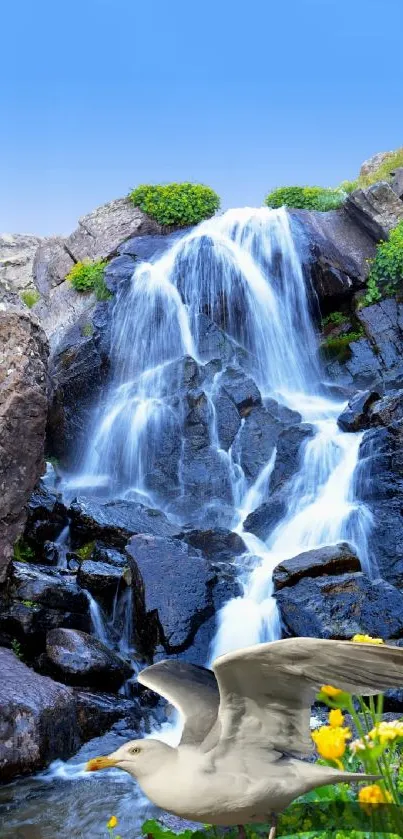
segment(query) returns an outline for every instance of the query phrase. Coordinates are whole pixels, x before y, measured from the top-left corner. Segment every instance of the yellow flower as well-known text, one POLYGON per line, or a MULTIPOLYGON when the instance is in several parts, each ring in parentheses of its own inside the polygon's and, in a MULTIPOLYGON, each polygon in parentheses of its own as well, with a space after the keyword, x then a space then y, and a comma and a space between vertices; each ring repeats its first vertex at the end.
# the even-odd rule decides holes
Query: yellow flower
POLYGON ((116 816, 112 816, 109 820, 107 824, 107 828, 110 829, 110 830, 115 828, 118 824, 118 820, 116 816))
POLYGON ((344 723, 344 717, 340 709, 334 709, 329 712, 329 723, 332 728, 342 727, 344 723))
POLYGON ((325 694, 326 696, 330 697, 334 697, 339 695, 343 693, 343 691, 330 685, 323 685, 321 688, 321 692, 325 694))
POLYGON ((403 722, 396 720, 389 721, 382 721, 367 734, 372 741, 378 738, 382 745, 399 738, 403 738, 403 722))
POLYGON ((324 758, 330 760, 337 760, 344 755, 346 747, 346 741, 351 737, 351 733, 349 729, 345 727, 322 726, 311 735, 319 753, 324 758))
POLYGON ((370 812, 372 806, 388 803, 392 801, 392 796, 388 791, 384 790, 377 784, 363 787, 359 791, 358 797, 360 803, 367 812, 370 812))
POLYGON ((352 640, 353 642, 364 643, 368 643, 378 645, 384 644, 384 640, 380 638, 374 638, 369 635, 363 634, 357 634, 353 636, 352 640))

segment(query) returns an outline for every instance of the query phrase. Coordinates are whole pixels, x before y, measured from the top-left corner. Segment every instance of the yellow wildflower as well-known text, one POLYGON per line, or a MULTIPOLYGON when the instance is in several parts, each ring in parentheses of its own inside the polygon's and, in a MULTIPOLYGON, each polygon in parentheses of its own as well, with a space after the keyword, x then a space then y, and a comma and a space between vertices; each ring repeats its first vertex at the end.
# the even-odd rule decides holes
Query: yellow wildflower
POLYGON ((107 824, 107 828, 111 830, 115 828, 118 824, 118 820, 116 816, 112 816, 109 820, 107 824))
POLYGON ((334 709, 329 712, 329 723, 332 728, 342 727, 344 723, 344 717, 340 709, 334 709))
POLYGON ((346 741, 351 737, 351 733, 349 729, 345 727, 322 726, 311 735, 319 753, 324 758, 330 760, 337 760, 344 755, 346 747, 346 741))
POLYGON ((382 721, 370 731, 368 736, 372 740, 378 739, 382 745, 399 738, 403 738, 403 722, 396 720, 390 721, 382 721))
POLYGON ((360 804, 363 805, 363 809, 367 812, 371 812, 371 807, 391 802, 392 798, 391 794, 387 791, 382 789, 377 783, 372 785, 366 786, 360 789, 358 796, 360 804))
POLYGON ((321 688, 321 692, 327 696, 330 697, 335 697, 343 693, 343 691, 330 685, 323 685, 321 688))
POLYGON ((373 638, 372 636, 364 634, 355 634, 352 639, 353 642, 364 643, 368 643, 378 645, 384 644, 384 640, 380 638, 373 638))

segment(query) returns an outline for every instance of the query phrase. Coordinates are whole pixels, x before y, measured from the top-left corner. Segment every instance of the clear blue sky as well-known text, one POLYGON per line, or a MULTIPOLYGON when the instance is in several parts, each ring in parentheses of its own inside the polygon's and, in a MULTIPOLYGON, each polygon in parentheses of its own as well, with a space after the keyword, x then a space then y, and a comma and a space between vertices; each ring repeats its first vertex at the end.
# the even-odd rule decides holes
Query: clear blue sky
POLYGON ((3 0, 0 23, 1 31, 0 232, 69 233, 80 215, 144 182, 191 180, 208 183, 221 194, 223 206, 260 205, 267 190, 283 183, 333 184, 355 175, 361 161, 375 152, 403 145, 403 0, 211 0, 36 0, 3 0))

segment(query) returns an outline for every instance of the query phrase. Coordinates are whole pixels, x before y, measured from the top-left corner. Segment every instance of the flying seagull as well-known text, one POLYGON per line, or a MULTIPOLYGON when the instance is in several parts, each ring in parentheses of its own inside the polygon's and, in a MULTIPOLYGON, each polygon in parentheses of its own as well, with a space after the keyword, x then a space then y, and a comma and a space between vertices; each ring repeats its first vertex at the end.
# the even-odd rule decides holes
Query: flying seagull
POLYGON ((314 788, 334 783, 374 780, 379 777, 341 771, 301 759, 311 754, 314 749, 310 732, 310 714, 315 695, 323 684, 331 684, 349 693, 372 695, 403 685, 403 648, 309 638, 292 638, 241 649, 219 657, 213 663, 212 672, 201 667, 174 660, 160 662, 143 670, 138 677, 140 683, 157 692, 176 707, 185 721, 179 747, 174 748, 156 739, 135 740, 126 744, 110 755, 89 760, 87 770, 92 771, 114 766, 128 772, 137 780, 147 797, 160 808, 191 821, 227 826, 238 825, 243 836, 243 825, 254 822, 271 823, 270 839, 275 837, 277 816, 296 798, 314 788))

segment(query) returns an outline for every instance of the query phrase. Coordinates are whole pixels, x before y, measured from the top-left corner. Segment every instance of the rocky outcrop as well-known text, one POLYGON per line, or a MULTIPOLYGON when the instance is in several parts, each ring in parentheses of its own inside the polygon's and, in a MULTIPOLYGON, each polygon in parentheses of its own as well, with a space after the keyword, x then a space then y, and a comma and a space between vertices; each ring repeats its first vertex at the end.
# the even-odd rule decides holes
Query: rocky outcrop
POLYGON ((387 239, 390 232, 403 218, 403 202, 399 199, 389 183, 383 181, 363 189, 356 190, 347 197, 345 208, 352 221, 368 233, 374 240, 387 239))
POLYGON ((9 234, 2 234, 0 237, 0 301, 5 292, 10 292, 19 293, 30 288, 34 288, 33 277, 33 265, 36 253, 41 243, 41 238, 33 235, 9 234))
POLYGON ((399 199, 403 201, 403 167, 398 167, 393 173, 393 178, 391 182, 391 187, 399 199))
POLYGON ((53 759, 67 758, 78 748, 79 742, 75 698, 72 689, 55 682, 51 679, 37 674, 23 663, 8 649, 0 648, 0 669, 2 676, 0 683, 1 726, 0 731, 0 781, 6 782, 21 774, 27 774, 38 770, 47 765, 53 759))
POLYGON ((0 311, 0 490, 2 498, 0 517, 0 583, 4 580, 7 566, 12 554, 13 545, 21 534, 26 520, 25 506, 39 477, 44 470, 44 450, 47 404, 47 346, 44 334, 39 326, 29 315, 16 310, 0 311))
POLYGON ((131 536, 135 534, 144 533, 171 538, 180 535, 181 529, 172 524, 162 512, 144 506, 135 502, 123 501, 114 501, 103 504, 91 499, 80 498, 73 502, 69 511, 72 517, 72 535, 78 544, 83 544, 98 539, 111 546, 124 548, 131 536))
POLYGON ((393 151, 386 151, 377 153, 362 163, 360 170, 360 177, 366 177, 375 174, 383 163, 393 156, 395 152, 393 151))
POLYGON ((42 661, 42 666, 49 666, 57 678, 69 684, 80 685, 86 687, 99 687, 103 690, 117 690, 131 674, 131 667, 120 657, 97 639, 83 632, 63 628, 50 631, 46 638, 46 660, 42 661))
POLYGON ((273 571, 273 580, 275 592, 287 586, 293 586, 301 579, 305 577, 319 577, 325 575, 334 575, 360 571, 361 567, 360 561, 354 550, 346 543, 315 549, 304 552, 279 564, 273 571))
POLYGON ((374 637, 390 639, 403 637, 403 594, 387 582, 380 580, 371 581, 364 573, 348 573, 335 576, 305 577, 289 588, 282 588, 276 595, 277 603, 287 632, 292 635, 309 637, 351 639, 355 633, 369 634, 374 637))
POLYGON ((371 406, 380 398, 379 392, 366 390, 367 391, 360 391, 352 397, 338 419, 339 426, 345 431, 349 431, 353 432, 364 429, 369 427, 370 422, 370 418, 369 414, 371 406))

